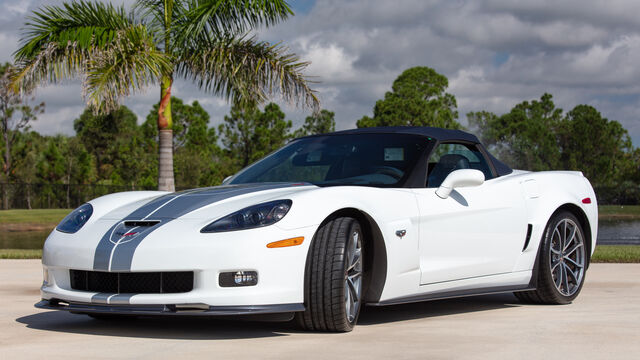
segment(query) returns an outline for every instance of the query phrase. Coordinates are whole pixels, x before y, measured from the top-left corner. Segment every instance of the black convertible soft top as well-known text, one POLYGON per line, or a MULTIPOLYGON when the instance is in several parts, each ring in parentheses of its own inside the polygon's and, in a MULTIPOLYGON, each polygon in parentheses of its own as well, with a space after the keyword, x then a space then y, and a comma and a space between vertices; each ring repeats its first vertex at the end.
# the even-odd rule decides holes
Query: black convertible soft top
POLYGON ((420 135, 430 138, 439 142, 460 141, 476 144, 484 150, 493 164, 498 176, 502 176, 507 175, 513 172, 511 168, 496 158, 486 150, 475 135, 459 130, 455 130, 432 127, 396 126, 394 127, 378 127, 362 128, 339 131, 323 135, 338 135, 359 134, 382 133, 390 134, 391 133, 420 135))
POLYGON ((336 134, 347 134, 370 133, 396 133, 420 135, 428 137, 441 142, 450 141, 462 141, 475 143, 479 143, 478 138, 474 135, 458 130, 454 130, 431 127, 396 126, 394 127, 376 127, 352 129, 331 133, 331 135, 336 134))

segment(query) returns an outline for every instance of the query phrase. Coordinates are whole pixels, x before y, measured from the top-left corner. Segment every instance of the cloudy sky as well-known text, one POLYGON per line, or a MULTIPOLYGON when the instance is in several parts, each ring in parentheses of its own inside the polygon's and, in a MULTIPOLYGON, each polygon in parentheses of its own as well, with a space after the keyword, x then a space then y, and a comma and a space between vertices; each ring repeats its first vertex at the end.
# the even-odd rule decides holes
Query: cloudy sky
MULTIPOLYGON (((272 28, 258 31, 259 38, 271 42, 284 42, 303 59, 312 62, 306 71, 320 82, 316 86, 324 108, 335 111, 338 129, 352 128, 360 117, 371 114, 374 103, 388 91, 394 79, 404 70, 413 66, 429 66, 450 78, 449 92, 457 97, 462 124, 466 123, 465 114, 470 111, 487 110, 502 114, 523 100, 538 99, 545 91, 553 94, 557 105, 567 111, 579 104, 592 104, 608 118, 619 121, 629 130, 636 146, 640 144, 640 0, 468 0, 290 0, 296 16, 272 28)), ((46 111, 33 126, 44 133, 73 133, 72 122, 84 108, 79 84, 70 83, 42 88, 37 92, 37 99, 46 102, 46 111)), ((61 3, 57 1, 0 0, 0 61, 9 61, 19 41, 21 26, 27 13, 45 3, 61 3)), ((212 115, 212 125, 219 123, 228 111, 228 106, 224 101, 201 92, 187 82, 177 82, 173 94, 188 101, 199 100, 212 115)), ((159 98, 158 89, 152 89, 128 99, 125 104, 130 107, 142 118, 159 98)), ((283 105, 289 117, 299 126, 307 113, 283 105)))

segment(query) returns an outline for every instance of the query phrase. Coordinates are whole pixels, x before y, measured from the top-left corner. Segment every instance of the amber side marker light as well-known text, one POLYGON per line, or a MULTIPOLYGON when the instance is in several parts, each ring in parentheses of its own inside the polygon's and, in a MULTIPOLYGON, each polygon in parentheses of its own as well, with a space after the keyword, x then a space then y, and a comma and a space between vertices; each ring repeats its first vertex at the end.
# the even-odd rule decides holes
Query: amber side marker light
POLYGON ((277 248, 295 246, 300 245, 304 242, 304 237, 294 237, 296 238, 292 238, 278 241, 267 244, 267 248, 277 248))

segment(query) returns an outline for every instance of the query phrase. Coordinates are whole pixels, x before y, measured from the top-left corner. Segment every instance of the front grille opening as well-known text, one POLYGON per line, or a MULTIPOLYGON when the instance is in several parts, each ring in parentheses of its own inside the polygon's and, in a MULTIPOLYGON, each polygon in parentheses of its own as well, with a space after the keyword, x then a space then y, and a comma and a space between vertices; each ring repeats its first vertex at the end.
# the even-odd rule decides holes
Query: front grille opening
POLYGON ((126 273, 116 273, 76 270, 70 270, 71 289, 75 290, 110 293, 181 293, 188 292, 193 290, 194 272, 148 272, 126 273))

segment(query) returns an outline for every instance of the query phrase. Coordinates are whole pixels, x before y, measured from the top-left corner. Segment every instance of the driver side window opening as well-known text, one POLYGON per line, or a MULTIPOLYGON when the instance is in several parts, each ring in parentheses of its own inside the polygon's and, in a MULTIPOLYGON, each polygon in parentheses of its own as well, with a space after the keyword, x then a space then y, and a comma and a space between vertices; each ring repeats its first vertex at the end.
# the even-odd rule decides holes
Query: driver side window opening
POLYGON ((426 188, 437 188, 451 172, 461 169, 475 169, 483 172, 486 180, 492 179, 494 177, 488 164, 482 153, 478 150, 476 146, 457 143, 445 143, 439 145, 433 152, 429 159, 428 166, 427 181, 426 188))

